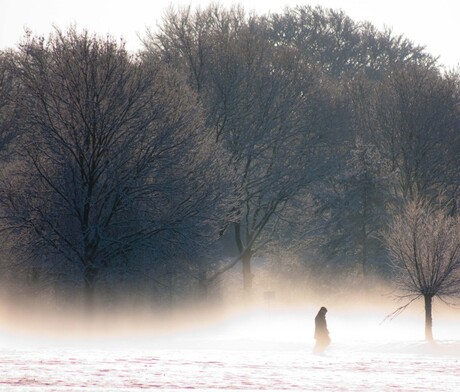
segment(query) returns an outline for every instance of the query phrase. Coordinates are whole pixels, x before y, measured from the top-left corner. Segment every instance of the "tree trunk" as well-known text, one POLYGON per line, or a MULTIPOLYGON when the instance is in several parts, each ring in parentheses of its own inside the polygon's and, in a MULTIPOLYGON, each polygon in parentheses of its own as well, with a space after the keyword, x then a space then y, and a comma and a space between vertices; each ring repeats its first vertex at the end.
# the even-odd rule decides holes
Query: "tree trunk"
POLYGON ((209 282, 207 278, 206 271, 200 271, 199 274, 198 283, 200 299, 203 301, 207 301, 208 299, 208 288, 209 282))
POLYGON ((367 238, 368 238, 367 234, 367 230, 366 221, 368 218, 368 209, 367 196, 366 191, 364 191, 363 200, 363 207, 362 214, 363 216, 361 228, 361 239, 362 251, 361 255, 362 273, 363 280, 365 280, 367 276, 367 238))
POLYGON ((85 306, 88 313, 90 313, 93 311, 95 302, 95 283, 98 272, 97 268, 87 267, 85 273, 85 306))
POLYGON ((362 246, 361 263, 361 268, 362 276, 363 280, 365 280, 367 276, 367 242, 365 237, 363 240, 362 246))
POLYGON ((243 274, 243 286, 245 299, 249 299, 252 289, 252 285, 253 275, 251 271, 251 258, 252 256, 250 252, 246 252, 243 256, 242 258, 243 274))
POLYGON ((432 301, 433 295, 429 294, 425 294, 424 296, 425 304, 425 336, 426 340, 431 341, 433 341, 432 326, 432 301))

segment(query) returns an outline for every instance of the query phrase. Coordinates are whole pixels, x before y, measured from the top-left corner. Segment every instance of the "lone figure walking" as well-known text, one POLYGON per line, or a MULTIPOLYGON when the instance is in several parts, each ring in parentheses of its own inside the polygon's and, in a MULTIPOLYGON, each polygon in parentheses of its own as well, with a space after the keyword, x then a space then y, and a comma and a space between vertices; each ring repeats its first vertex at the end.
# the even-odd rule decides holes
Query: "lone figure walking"
POLYGON ((325 318, 327 311, 326 307, 321 307, 318 313, 315 318, 315 331, 314 338, 316 339, 316 343, 314 349, 314 353, 323 353, 327 346, 329 346, 331 340, 329 336, 329 332, 327 326, 326 318, 325 318))

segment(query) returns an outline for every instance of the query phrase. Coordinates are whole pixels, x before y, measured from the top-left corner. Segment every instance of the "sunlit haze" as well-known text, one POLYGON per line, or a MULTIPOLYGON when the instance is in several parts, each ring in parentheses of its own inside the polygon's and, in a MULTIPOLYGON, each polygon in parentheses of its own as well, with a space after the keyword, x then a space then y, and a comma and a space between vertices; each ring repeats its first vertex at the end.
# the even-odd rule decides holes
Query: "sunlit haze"
POLYGON ((418 306, 392 321, 383 320, 394 304, 366 300, 362 303, 355 298, 347 304, 311 298, 301 306, 283 306, 277 302, 239 310, 232 307, 213 314, 195 309, 180 315, 127 311, 108 316, 100 315, 89 323, 87 318, 64 312, 52 316, 43 309, 35 309, 34 313, 21 315, 11 308, 0 311, 0 318, 9 321, 9 326, 0 327, 1 372, 8 377, 0 382, 23 392, 32 386, 44 391, 76 391, 85 390, 104 391, 119 388, 126 391, 163 388, 180 391, 192 388, 196 390, 302 390, 322 391, 326 386, 331 390, 419 390, 422 386, 428 390, 453 391, 458 386, 459 318, 438 304, 435 316, 435 333, 438 339, 433 345, 423 341, 422 308, 418 306), (328 306, 330 310, 327 317, 333 343, 325 356, 312 355, 314 326, 314 317, 320 303, 328 306))
POLYGON ((142 49, 142 39, 155 30, 169 7, 201 7, 217 3, 212 0, 79 0, 2 0, 0 8, 0 266, 0 390, 49 392, 164 390, 267 390, 346 391, 418 390, 457 391, 460 384, 460 222, 459 216, 460 82, 460 68, 460 1, 388 0, 271 0, 219 1, 225 7, 239 4, 260 15, 298 5, 340 9, 355 22, 372 22, 357 27, 341 14, 309 9, 314 18, 273 18, 257 27, 236 13, 198 16, 195 24, 177 23, 172 14, 164 36, 151 40, 151 52, 130 55, 142 49), (34 36, 48 36, 55 28, 67 32, 51 49, 27 41, 14 52, 29 31, 34 36), (123 39, 129 52, 109 38, 123 39), (97 34, 99 39, 88 39, 82 30, 97 34))
MULTIPOLYGON (((0 49, 15 46, 23 36, 25 27, 37 34, 49 34, 53 25, 60 28, 67 28, 71 23, 103 35, 109 33, 116 37, 123 37, 132 51, 141 47, 139 36, 143 36, 147 28, 154 28, 169 5, 179 6, 190 5, 203 7, 213 2, 208 0, 189 1, 185 0, 175 1, 162 0, 154 1, 137 0, 127 1, 92 1, 88 0, 74 1, 45 0, 39 2, 31 0, 3 0, 0 16, 0 49)), ((460 64, 460 55, 457 40, 460 35, 460 25, 457 20, 460 9, 460 5, 456 0, 424 1, 410 0, 406 1, 390 0, 386 1, 342 0, 323 0, 311 1, 289 0, 281 2, 273 1, 248 0, 240 3, 248 10, 254 10, 258 13, 279 12, 286 6, 305 5, 320 5, 325 7, 340 8, 356 21, 366 20, 371 22, 378 28, 391 27, 396 34, 402 34, 417 44, 426 46, 428 52, 435 56, 440 56, 440 62, 450 68, 460 64)), ((226 0, 219 3, 228 6, 239 3, 231 0, 226 0)))
MULTIPOLYGON (((215 305, 209 302, 198 302, 173 309, 156 308, 148 303, 97 307, 90 313, 79 307, 47 299, 30 299, 25 302, 17 302, 10 296, 4 297, 0 303, 0 341, 4 344, 17 344, 25 338, 25 344, 56 339, 55 343, 84 339, 95 339, 101 343, 126 339, 130 344, 153 345, 175 342, 181 345, 185 344, 228 345, 232 347, 252 345, 257 346, 284 343, 291 344, 309 352, 313 344, 314 319, 319 307, 325 305, 329 310, 327 316, 330 332, 335 345, 363 342, 373 345, 388 344, 397 345, 424 341, 424 314, 422 300, 415 302, 396 318, 391 315, 400 303, 395 301, 388 287, 375 284, 374 290, 356 290, 337 287, 335 291, 331 288, 317 294, 307 291, 292 298, 280 281, 280 286, 276 288, 274 300, 267 301, 256 289, 251 301, 231 300, 221 300, 215 305)), ((434 307, 434 333, 437 340, 460 340, 460 315, 455 308, 436 300, 434 307)))

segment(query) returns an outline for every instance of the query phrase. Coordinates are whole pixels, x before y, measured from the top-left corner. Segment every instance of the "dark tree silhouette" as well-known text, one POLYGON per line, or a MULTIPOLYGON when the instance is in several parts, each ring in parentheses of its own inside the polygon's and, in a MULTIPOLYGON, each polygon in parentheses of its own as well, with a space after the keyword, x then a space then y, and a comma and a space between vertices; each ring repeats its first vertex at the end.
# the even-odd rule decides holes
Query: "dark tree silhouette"
POLYGON ((164 24, 158 34, 152 34, 145 40, 147 53, 160 56, 167 62, 182 70, 188 79, 191 87, 195 89, 208 113, 207 121, 214 131, 216 139, 222 142, 230 156, 229 166, 238 177, 235 187, 241 196, 237 210, 238 218, 228 224, 226 234, 234 240, 237 256, 234 261, 210 275, 211 279, 241 262, 243 270, 243 286, 246 293, 251 292, 252 282, 251 258, 267 245, 280 230, 283 214, 303 190, 323 175, 325 141, 332 129, 335 107, 334 98, 320 82, 321 78, 310 64, 302 60, 295 48, 286 46, 280 47, 274 45, 267 37, 264 19, 247 15, 240 7, 227 11, 215 5, 207 9, 193 13, 190 8, 167 14, 164 24))
POLYGON ((383 236, 390 255, 391 265, 397 286, 401 292, 397 297, 410 301, 395 311, 395 315, 401 312, 413 301, 423 297, 425 306, 425 336, 427 340, 433 340, 432 325, 432 302, 435 297, 443 300, 460 297, 460 220, 458 216, 452 218, 445 209, 432 207, 425 199, 419 199, 407 203, 403 211, 395 216, 392 223, 383 236))
POLYGON ((191 255, 201 238, 215 235, 222 224, 220 216, 228 211, 225 194, 216 184, 223 183, 228 176, 217 161, 224 154, 212 137, 208 137, 201 112, 192 93, 170 69, 159 63, 146 65, 139 58, 131 57, 121 44, 110 38, 103 39, 70 29, 66 34, 58 31, 47 40, 29 36, 15 57, 16 76, 22 90, 17 104, 26 109, 21 120, 22 136, 16 147, 17 159, 10 165, 3 183, 3 225, 14 231, 20 241, 19 251, 27 252, 35 270, 50 278, 77 282, 83 280, 89 304, 93 301, 95 284, 102 273, 123 265, 127 271, 136 259, 136 252, 142 249, 178 255, 183 248, 191 255))

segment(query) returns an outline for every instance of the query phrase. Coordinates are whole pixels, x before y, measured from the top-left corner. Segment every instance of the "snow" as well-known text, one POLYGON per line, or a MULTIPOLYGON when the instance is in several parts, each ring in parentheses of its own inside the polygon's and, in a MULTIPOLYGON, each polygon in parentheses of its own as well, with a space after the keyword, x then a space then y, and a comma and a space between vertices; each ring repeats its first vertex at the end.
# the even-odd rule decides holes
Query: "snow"
POLYGON ((408 317, 381 324, 382 318, 380 313, 329 312, 328 320, 332 343, 324 356, 313 355, 312 323, 313 309, 289 310, 271 310, 263 309, 239 314, 205 326, 197 326, 161 336, 145 332, 120 335, 64 338, 40 336, 5 330, 0 331, 0 391, 131 391, 159 389, 177 391, 193 389, 203 391, 232 390, 379 391, 457 391, 460 385, 460 341, 457 319, 439 319, 433 331, 441 338, 432 344, 423 340, 423 323, 417 317, 408 317))

